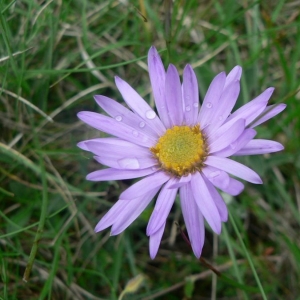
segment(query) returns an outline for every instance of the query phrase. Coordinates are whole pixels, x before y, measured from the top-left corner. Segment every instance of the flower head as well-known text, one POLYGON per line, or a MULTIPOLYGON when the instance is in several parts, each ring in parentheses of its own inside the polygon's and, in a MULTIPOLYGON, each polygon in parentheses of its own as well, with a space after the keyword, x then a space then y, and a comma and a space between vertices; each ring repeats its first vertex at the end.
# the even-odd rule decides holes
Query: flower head
POLYGON ((95 96, 96 102, 109 116, 91 112, 79 112, 78 117, 88 125, 116 137, 93 139, 81 142, 77 145, 82 149, 94 153, 96 161, 108 167, 88 174, 87 179, 93 181, 118 180, 145 177, 121 193, 119 200, 97 224, 95 231, 100 231, 112 225, 111 235, 117 235, 127 228, 141 213, 159 191, 156 203, 147 227, 147 234, 150 238, 150 257, 155 258, 163 234, 167 218, 177 194, 179 192, 182 211, 192 248, 196 257, 200 257, 204 241, 204 219, 212 229, 218 235, 221 231, 221 223, 227 221, 228 213, 227 208, 217 189, 232 195, 238 195, 244 188, 244 184, 230 176, 231 175, 255 184, 263 183, 258 174, 246 166, 228 158, 232 156, 251 155, 275 152, 283 149, 282 145, 274 141, 254 139, 256 132, 253 128, 278 114, 285 108, 284 104, 266 106, 274 88, 269 88, 253 100, 230 114, 239 95, 240 87, 241 67, 237 66, 227 75, 223 72, 215 77, 209 87, 201 107, 199 103, 199 96, 197 80, 194 72, 190 65, 186 66, 183 72, 183 81, 181 85, 179 74, 174 66, 170 65, 166 72, 156 50, 153 46, 149 51, 148 58, 149 73, 158 115, 141 97, 134 89, 119 77, 115 77, 115 82, 129 109, 109 98, 99 95, 95 96))

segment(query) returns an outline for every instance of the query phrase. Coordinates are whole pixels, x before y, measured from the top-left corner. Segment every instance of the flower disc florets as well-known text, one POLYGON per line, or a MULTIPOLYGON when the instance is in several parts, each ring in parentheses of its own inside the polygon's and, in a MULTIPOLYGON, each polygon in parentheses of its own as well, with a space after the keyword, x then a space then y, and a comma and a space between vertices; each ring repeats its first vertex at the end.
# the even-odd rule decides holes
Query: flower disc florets
POLYGON ((207 155, 207 146, 199 125, 193 126, 175 126, 167 130, 164 135, 160 137, 156 145, 150 149, 157 159, 161 168, 165 171, 179 177, 188 175, 197 171, 200 171, 203 166, 203 162, 207 155))

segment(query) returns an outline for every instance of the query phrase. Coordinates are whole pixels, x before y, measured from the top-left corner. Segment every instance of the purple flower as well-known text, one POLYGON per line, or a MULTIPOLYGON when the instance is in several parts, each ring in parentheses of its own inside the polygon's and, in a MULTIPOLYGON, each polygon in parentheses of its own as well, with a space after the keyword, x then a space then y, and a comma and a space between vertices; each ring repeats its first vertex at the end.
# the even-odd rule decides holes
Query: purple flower
POLYGON ((225 72, 218 74, 211 83, 200 109, 197 79, 191 66, 187 65, 183 72, 183 81, 181 85, 178 72, 174 66, 170 65, 166 73, 157 50, 153 47, 149 50, 148 59, 149 74, 158 115, 141 97, 134 89, 119 77, 115 77, 115 82, 129 109, 107 97, 98 95, 94 98, 99 105, 109 116, 87 111, 80 112, 78 116, 82 121, 95 128, 116 137, 91 139, 77 144, 81 149, 92 152, 99 163, 110 167, 87 174, 87 179, 93 181, 119 180, 145 177, 121 193, 119 200, 97 224, 95 231, 98 232, 110 226, 112 235, 117 235, 127 228, 149 204, 155 195, 159 192, 156 203, 147 227, 147 234, 150 238, 150 255, 152 259, 156 256, 168 216, 177 194, 179 192, 182 211, 192 248, 196 257, 200 257, 205 237, 204 218, 215 233, 220 234, 222 222, 226 222, 228 217, 227 208, 217 188, 231 195, 238 195, 244 188, 244 184, 229 175, 260 185, 262 181, 258 174, 246 166, 228 158, 233 155, 251 155, 275 152, 284 149, 279 142, 254 138, 256 132, 253 128, 280 113, 287 106, 283 104, 266 106, 274 88, 269 88, 253 100, 230 114, 239 95, 240 87, 241 67, 237 66, 226 76, 225 72))

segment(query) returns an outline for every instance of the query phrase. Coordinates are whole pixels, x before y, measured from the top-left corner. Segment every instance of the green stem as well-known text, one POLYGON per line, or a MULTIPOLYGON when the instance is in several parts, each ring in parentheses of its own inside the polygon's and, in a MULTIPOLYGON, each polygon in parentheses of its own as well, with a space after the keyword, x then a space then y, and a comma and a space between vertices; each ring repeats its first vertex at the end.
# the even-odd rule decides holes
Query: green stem
POLYGON ((253 273, 255 279, 257 283, 259 289, 264 300, 267 300, 267 298, 261 283, 257 273, 254 266, 253 262, 242 238, 235 222, 233 217, 231 213, 229 211, 229 217, 232 224, 235 232, 241 244, 243 250, 249 263, 251 269, 253 273))

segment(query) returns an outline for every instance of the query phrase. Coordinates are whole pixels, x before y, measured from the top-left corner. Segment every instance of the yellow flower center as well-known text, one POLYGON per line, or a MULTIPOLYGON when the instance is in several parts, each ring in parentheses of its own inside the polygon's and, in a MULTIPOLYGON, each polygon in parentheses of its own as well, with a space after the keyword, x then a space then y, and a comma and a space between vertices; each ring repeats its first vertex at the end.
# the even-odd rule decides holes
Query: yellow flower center
POLYGON ((149 150, 151 151, 157 159, 161 168, 165 171, 179 177, 186 176, 191 173, 202 170, 204 160, 207 156, 207 146, 199 125, 192 126, 194 127, 184 126, 175 126, 167 130, 164 135, 160 137, 156 145, 149 150))

